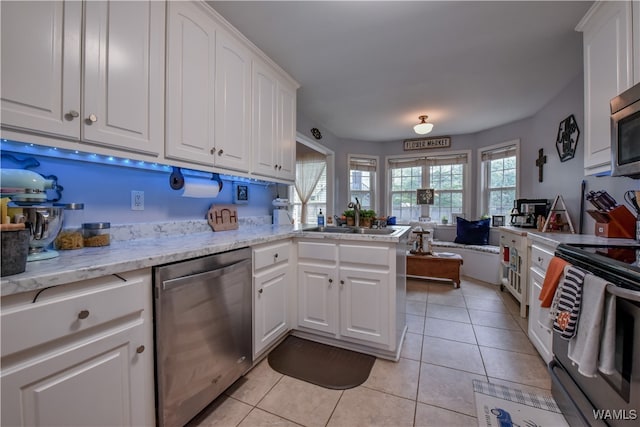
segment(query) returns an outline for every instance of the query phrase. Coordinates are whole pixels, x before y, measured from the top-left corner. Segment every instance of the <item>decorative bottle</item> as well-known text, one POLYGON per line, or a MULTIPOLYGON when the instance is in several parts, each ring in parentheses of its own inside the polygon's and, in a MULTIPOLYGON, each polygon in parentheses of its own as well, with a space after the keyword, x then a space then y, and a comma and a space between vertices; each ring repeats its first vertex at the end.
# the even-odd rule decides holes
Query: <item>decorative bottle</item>
POLYGON ((325 220, 324 213, 323 215, 321 208, 317 217, 317 225, 320 226, 324 226, 325 224, 325 220))

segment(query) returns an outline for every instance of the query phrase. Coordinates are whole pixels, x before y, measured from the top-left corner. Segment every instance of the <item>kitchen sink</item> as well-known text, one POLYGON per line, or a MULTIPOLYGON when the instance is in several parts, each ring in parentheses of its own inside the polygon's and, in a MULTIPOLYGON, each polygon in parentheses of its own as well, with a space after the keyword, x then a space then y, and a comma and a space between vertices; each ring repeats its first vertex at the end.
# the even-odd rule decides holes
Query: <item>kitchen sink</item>
POLYGON ((358 227, 347 227, 325 226, 321 226, 303 230, 306 232, 338 233, 349 234, 355 234, 378 235, 389 235, 395 232, 397 230, 384 228, 378 229, 374 229, 358 227))

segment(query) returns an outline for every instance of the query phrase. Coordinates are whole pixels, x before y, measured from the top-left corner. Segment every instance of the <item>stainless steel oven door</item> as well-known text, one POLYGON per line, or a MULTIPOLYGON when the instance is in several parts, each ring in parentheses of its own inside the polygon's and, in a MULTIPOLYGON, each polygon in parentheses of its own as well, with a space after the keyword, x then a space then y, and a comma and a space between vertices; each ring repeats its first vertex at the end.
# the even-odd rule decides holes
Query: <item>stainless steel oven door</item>
POLYGON ((577 422, 571 425, 603 425, 602 421, 612 427, 637 425, 640 414, 640 369, 640 303, 617 297, 616 302, 616 333, 615 356, 615 372, 611 375, 606 375, 600 372, 593 378, 583 376, 568 358, 568 341, 564 340, 555 331, 553 337, 553 351, 555 360, 561 366, 550 366, 554 381, 559 381, 566 390, 570 391, 574 403, 587 401, 590 405, 584 405, 580 410, 583 418, 588 424, 577 422), (582 392, 582 396, 574 395, 582 392))

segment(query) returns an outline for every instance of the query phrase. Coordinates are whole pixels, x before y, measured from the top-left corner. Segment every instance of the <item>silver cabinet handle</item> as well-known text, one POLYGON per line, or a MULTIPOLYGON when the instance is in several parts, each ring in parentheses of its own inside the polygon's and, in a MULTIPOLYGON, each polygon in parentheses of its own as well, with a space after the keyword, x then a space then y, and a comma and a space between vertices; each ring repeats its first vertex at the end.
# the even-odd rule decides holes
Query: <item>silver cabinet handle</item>
POLYGON ((137 346, 136 353, 140 354, 144 352, 145 348, 145 346, 144 345, 140 345, 138 348, 137 346))
POLYGON ((278 170, 281 170, 282 168, 282 167, 280 164, 278 167, 278 170))
POLYGON ((345 281, 344 283, 344 280, 340 280, 340 284, 343 285, 344 285, 345 281))
POLYGON ((223 149, 221 149, 218 151, 218 155, 221 156, 223 153, 223 149))
POLYGON ((275 166, 274 164, 274 169, 277 169, 278 167, 277 163, 275 166))
POLYGON ((71 121, 75 118, 79 117, 79 113, 78 112, 74 110, 70 110, 69 112, 65 114, 65 118, 70 121, 71 121))
POLYGON ((87 122, 93 123, 97 122, 97 116, 94 114, 90 114, 87 119, 89 121, 87 122))
POLYGON ((331 278, 327 281, 329 281, 329 283, 333 283, 333 280, 331 278))
POLYGON ((278 253, 275 253, 274 256, 274 258, 278 258, 278 253))
POLYGON ((215 147, 213 147, 212 149, 211 147, 210 154, 214 155, 215 153, 215 147))
POLYGON ((259 289, 258 293, 261 294, 263 293, 263 289, 261 289, 263 288, 259 289))
POLYGON ((88 317, 90 313, 88 310, 83 310, 78 313, 78 319, 84 319, 88 318, 88 317))

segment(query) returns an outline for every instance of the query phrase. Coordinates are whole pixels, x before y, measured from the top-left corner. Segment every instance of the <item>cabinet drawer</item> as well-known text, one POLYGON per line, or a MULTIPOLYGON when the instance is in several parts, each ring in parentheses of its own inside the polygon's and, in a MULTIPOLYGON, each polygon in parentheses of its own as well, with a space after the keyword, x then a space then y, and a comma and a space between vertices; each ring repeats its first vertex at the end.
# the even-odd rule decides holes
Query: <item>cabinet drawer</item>
POLYGON ((551 260, 554 256, 553 252, 548 248, 543 247, 535 245, 532 245, 531 250, 531 267, 537 267, 545 273, 551 260))
POLYGON ((317 260, 331 261, 334 262, 337 260, 337 245, 333 243, 299 241, 298 244, 298 259, 307 258, 317 260))
POLYGON ((389 248, 385 247, 378 247, 350 244, 340 244, 339 251, 339 259, 341 263, 353 263, 374 265, 378 267, 388 267, 389 263, 389 248))
POLYGON ((41 293, 35 303, 13 307, 3 310, 1 317, 2 344, 1 355, 4 356, 70 335, 136 313, 141 313, 144 309, 146 298, 150 298, 150 282, 139 277, 126 282, 114 276, 104 277, 48 289, 41 293))
POLYGON ((254 264, 254 273, 264 268, 278 264, 288 262, 290 255, 290 241, 285 242, 282 242, 260 246, 253 248, 253 252, 254 256, 253 260, 254 264))

